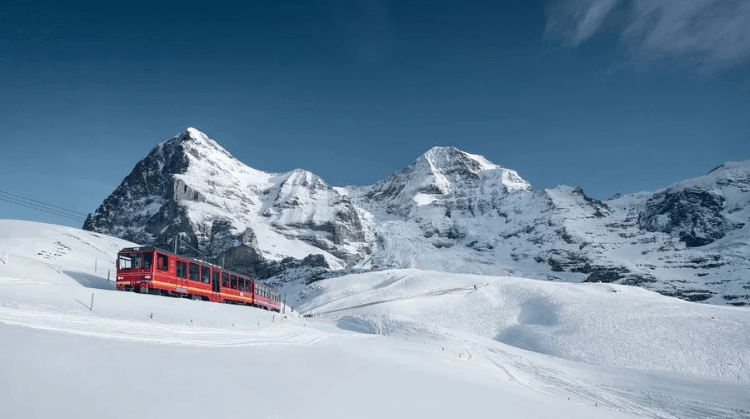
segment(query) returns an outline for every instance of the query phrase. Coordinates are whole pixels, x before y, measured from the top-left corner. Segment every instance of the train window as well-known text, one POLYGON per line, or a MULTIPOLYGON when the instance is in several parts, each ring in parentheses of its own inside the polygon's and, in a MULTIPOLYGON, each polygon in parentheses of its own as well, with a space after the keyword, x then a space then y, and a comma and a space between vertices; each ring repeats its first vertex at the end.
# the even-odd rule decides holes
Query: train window
POLYGON ((252 290, 252 285, 251 287, 252 281, 251 279, 246 279, 245 286, 245 291, 247 292, 251 292, 252 290))
POLYGON ((244 278, 238 277, 238 283, 239 289, 240 291, 244 291, 245 287, 245 282, 244 278))
POLYGON ((204 265, 201 269, 201 278, 202 282, 207 284, 210 283, 210 268, 205 266, 204 265))
POLYGON ((117 268, 121 270, 132 269, 134 268, 134 259, 137 254, 119 254, 117 262, 117 268))
POLYGON ((229 287, 229 274, 227 273, 222 273, 222 287, 229 287))
POLYGON ((168 269, 168 258, 166 255, 157 253, 157 269, 167 271, 168 269))
POLYGON ((212 273, 213 283, 218 284, 220 280, 220 273, 218 272, 214 272, 212 273))
POLYGON ((152 262, 152 254, 130 253, 123 253, 118 255, 117 265, 118 269, 124 270, 129 269, 150 269, 152 262))
POLYGON ((198 265, 194 263, 189 263, 189 279, 191 280, 198 281, 199 279, 199 265, 198 265))
POLYGON ((181 261, 177 261, 176 264, 176 271, 177 276, 183 278, 187 278, 187 263, 181 261))
POLYGON ((233 289, 237 289, 237 277, 234 275, 232 275, 230 276, 231 280, 231 288, 233 289))

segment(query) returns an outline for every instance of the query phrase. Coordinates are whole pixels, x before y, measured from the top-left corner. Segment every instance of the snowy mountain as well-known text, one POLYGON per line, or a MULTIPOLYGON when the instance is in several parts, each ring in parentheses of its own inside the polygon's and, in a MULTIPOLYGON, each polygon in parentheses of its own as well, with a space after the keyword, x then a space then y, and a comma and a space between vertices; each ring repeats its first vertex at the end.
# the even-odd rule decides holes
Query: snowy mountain
POLYGON ((281 173, 265 173, 246 166, 201 132, 191 128, 179 135, 158 145, 131 173, 86 222, 84 229, 112 235, 136 242, 173 248, 176 235, 179 252, 199 255, 256 276, 267 277, 297 264, 338 269, 357 263, 369 252, 374 237, 365 218, 367 214, 316 175, 303 170, 281 173))
POLYGON ((604 202, 587 197, 581 188, 565 186, 536 191, 517 172, 494 164, 483 157, 450 147, 433 147, 407 167, 370 186, 332 187, 318 176, 303 170, 281 173, 264 173, 244 165, 200 131, 192 128, 158 145, 85 222, 84 229, 105 233, 143 244, 173 247, 176 235, 180 252, 201 256, 262 278, 273 277, 274 283, 309 282, 346 273, 389 268, 413 268, 452 272, 514 276, 570 282, 610 282, 635 285, 688 300, 739 305, 750 304, 750 279, 743 275, 750 267, 750 161, 728 162, 700 178, 684 181, 659 191, 618 196, 604 202))

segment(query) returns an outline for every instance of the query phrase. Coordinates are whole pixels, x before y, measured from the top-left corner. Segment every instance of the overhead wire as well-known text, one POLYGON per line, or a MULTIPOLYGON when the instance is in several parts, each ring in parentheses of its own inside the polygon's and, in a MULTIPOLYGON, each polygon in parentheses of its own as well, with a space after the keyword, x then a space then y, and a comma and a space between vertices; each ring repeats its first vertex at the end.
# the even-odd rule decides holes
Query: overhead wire
POLYGON ((183 239, 181 237, 182 234, 185 234, 181 232, 176 235, 174 239, 179 241, 179 243, 188 247, 205 257, 208 257, 208 255, 200 250, 192 246, 183 239))
POLYGON ((87 215, 80 212, 66 209, 52 204, 48 204, 34 199, 24 197, 0 190, 0 201, 2 201, 33 209, 54 215, 78 221, 84 221, 87 215))
POLYGON ((74 215, 79 215, 85 217, 87 216, 87 214, 76 211, 71 210, 51 204, 46 203, 36 200, 17 195, 12 193, 0 190, 0 195, 7 195, 11 197, 41 205, 47 207, 65 212, 74 215))

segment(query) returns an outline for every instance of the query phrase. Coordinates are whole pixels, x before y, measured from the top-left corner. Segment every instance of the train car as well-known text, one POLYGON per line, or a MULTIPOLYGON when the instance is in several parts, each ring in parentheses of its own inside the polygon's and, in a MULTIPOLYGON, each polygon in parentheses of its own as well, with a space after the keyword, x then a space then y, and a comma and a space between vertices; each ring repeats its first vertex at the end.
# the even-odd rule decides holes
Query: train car
POLYGON ((187 298, 216 302, 256 306, 267 310, 280 311, 280 294, 272 288, 255 280, 206 262, 191 258, 181 256, 153 247, 124 248, 118 254, 117 265, 116 288, 120 290, 187 298))

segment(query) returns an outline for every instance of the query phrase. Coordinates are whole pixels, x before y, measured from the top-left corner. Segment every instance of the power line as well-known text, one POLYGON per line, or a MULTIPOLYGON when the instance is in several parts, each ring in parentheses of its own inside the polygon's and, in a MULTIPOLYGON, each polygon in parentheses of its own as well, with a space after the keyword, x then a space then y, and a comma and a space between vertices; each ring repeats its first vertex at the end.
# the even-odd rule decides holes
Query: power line
POLYGON ((200 254, 204 257, 208 258, 208 255, 192 246, 183 239, 180 236, 185 233, 180 232, 175 236, 175 240, 179 240, 179 243, 188 247, 194 250, 200 254))
POLYGON ((84 221, 84 218, 70 215, 32 204, 22 202, 11 199, 13 198, 8 198, 0 195, 0 201, 3 201, 19 205, 25 207, 34 209, 51 214, 58 216, 67 218, 78 221, 84 221))
POLYGON ((67 213, 71 215, 75 215, 84 217, 88 214, 66 209, 52 204, 48 204, 40 201, 29 198, 24 197, 4 191, 0 190, 0 195, 6 195, 10 197, 32 203, 47 207, 53 210, 59 210, 63 212, 67 213))
POLYGON ((42 203, 37 204, 33 202, 38 202, 40 201, 28 200, 24 201, 22 197, 14 198, 12 194, 8 194, 0 191, 0 201, 2 201, 33 209, 54 215, 78 221, 84 221, 85 217, 75 214, 81 214, 74 211, 67 210, 54 206, 42 203), (7 194, 12 196, 6 196, 7 194))

